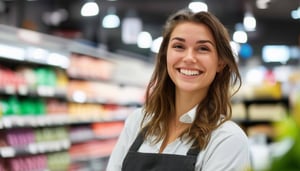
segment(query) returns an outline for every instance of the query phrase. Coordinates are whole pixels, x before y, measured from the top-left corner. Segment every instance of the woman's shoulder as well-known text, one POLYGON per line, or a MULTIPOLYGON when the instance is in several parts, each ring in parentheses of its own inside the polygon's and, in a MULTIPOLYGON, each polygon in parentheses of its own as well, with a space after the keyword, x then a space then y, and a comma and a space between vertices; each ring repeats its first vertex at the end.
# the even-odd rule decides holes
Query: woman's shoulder
POLYGON ((229 120, 222 123, 218 128, 214 130, 211 136, 209 143, 205 149, 200 154, 200 161, 202 161, 199 167, 202 167, 202 170, 243 170, 242 168, 249 166, 250 158, 250 152, 249 148, 248 139, 245 133, 238 124, 229 120))
POLYGON ((127 130, 127 132, 130 132, 134 134, 134 135, 138 133, 141 128, 141 124, 144 116, 143 108, 141 107, 139 108, 137 108, 132 111, 128 116, 125 121, 125 130, 127 130))
POLYGON ((144 114, 143 113, 143 108, 141 107, 134 109, 128 116, 126 119, 126 122, 134 123, 141 122, 143 118, 144 114))

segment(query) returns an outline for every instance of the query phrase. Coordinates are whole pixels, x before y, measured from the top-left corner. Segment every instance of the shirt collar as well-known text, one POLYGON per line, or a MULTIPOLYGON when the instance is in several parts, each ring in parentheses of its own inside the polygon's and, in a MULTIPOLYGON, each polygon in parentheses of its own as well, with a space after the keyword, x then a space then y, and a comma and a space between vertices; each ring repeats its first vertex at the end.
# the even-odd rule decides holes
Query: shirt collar
POLYGON ((193 123, 194 119, 195 121, 196 113, 197 105, 194 107, 186 113, 182 115, 179 119, 180 122, 185 123, 193 123))

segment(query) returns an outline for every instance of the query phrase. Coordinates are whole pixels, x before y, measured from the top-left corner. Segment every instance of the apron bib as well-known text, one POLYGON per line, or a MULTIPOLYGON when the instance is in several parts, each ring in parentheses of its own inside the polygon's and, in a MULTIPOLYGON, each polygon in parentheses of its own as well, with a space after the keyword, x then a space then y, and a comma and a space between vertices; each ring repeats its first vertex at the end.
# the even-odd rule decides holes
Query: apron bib
POLYGON ((201 150, 198 148, 192 148, 193 146, 190 148, 186 155, 167 154, 157 153, 144 153, 138 152, 139 147, 140 147, 144 140, 143 139, 143 135, 144 134, 140 133, 139 134, 132 145, 131 146, 127 154, 124 159, 122 166, 122 171, 193 171, 195 170, 195 166, 197 159, 198 154, 201 150))

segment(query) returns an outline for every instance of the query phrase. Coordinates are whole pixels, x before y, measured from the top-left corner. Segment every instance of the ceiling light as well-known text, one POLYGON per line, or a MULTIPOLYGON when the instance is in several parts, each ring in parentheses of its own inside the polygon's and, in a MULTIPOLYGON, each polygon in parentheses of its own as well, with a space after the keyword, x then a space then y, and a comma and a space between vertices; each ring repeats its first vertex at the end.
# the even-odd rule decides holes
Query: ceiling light
POLYGON ((152 44, 152 37, 150 33, 148 32, 141 32, 138 36, 137 40, 137 44, 139 48, 150 48, 152 44))
POLYGON ((109 14, 107 15, 103 18, 102 25, 104 28, 115 28, 119 27, 120 24, 120 20, 118 16, 114 14, 109 14))
POLYGON ((119 27, 120 23, 120 19, 119 18, 116 14, 116 9, 114 7, 110 7, 108 10, 108 14, 103 18, 102 22, 102 26, 105 28, 115 28, 119 27))
POLYGON ((246 12, 246 13, 243 20, 244 29, 247 31, 255 31, 256 25, 256 20, 252 13, 248 12, 246 12))
POLYGON ((299 6, 296 10, 292 10, 291 13, 291 17, 294 19, 300 19, 300 8, 299 6))
POLYGON ((235 42, 242 43, 246 43, 248 38, 247 37, 247 33, 244 31, 235 31, 233 35, 233 39, 235 42))
POLYGON ((81 15, 87 17, 89 16, 93 16, 98 15, 99 11, 99 8, 97 3, 95 2, 87 2, 82 6, 81 11, 81 15))
POLYGON ((197 12, 204 11, 208 11, 208 7, 206 3, 202 2, 190 2, 188 6, 188 8, 192 11, 196 13, 197 12))

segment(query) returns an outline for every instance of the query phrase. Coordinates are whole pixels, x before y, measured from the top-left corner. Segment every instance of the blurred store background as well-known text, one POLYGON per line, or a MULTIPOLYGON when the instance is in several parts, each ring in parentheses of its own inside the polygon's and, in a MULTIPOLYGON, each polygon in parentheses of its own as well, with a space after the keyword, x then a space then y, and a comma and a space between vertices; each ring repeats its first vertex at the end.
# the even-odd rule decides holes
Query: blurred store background
POLYGON ((300 170, 300 48, 300 0, 179 0, 64 0, 0 0, 0 171, 43 171, 48 170, 85 171, 104 170, 111 151, 123 126, 124 120, 135 108, 143 105, 145 87, 152 73, 156 52, 160 45, 162 26, 169 15, 181 8, 192 8, 197 11, 207 10, 215 14, 227 28, 232 38, 232 46, 243 77, 243 87, 232 99, 233 109, 233 118, 247 133, 251 147, 252 171, 285 171, 300 170))

